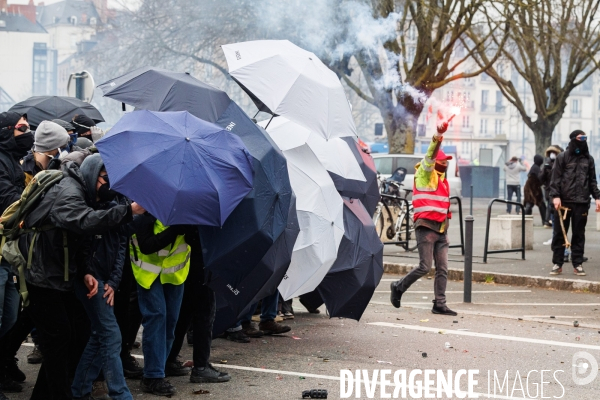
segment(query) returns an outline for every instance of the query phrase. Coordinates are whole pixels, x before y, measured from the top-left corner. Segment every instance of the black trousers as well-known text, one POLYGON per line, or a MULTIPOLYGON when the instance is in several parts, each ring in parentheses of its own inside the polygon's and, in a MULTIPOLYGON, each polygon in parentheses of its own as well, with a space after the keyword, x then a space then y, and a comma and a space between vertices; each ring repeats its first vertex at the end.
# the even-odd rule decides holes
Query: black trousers
POLYGON ((89 321, 81 302, 75 297, 74 293, 38 287, 28 284, 30 300, 28 311, 38 331, 38 343, 44 357, 30 400, 57 400, 72 399, 71 386, 77 365, 89 338, 89 321))
POLYGON ((186 333, 191 325, 193 329, 193 356, 194 366, 200 368, 207 366, 210 358, 210 351, 212 340, 212 332, 216 309, 216 300, 214 292, 210 287, 204 285, 204 271, 203 266, 191 264, 189 274, 185 282, 184 294, 179 316, 176 327, 174 341, 169 355, 167 361, 175 361, 182 347, 186 333))
POLYGON ((137 298, 137 285, 134 277, 128 252, 127 252, 120 284, 115 294, 114 309, 114 313, 118 323, 122 339, 121 352, 121 358, 127 357, 131 350, 137 336, 141 323, 142 318, 137 298))
POLYGON ((26 339, 28 335, 32 330, 34 325, 29 315, 28 308, 20 309, 16 323, 0 340, 0 361, 1 365, 0 372, 0 377, 2 381, 5 377, 5 366, 13 360, 21 346, 21 345, 26 339))
MULTIPOLYGON (((567 234, 572 224, 571 247, 571 252, 572 262, 574 267, 582 264, 585 245, 585 231, 589 209, 589 203, 562 203, 562 206, 571 209, 567 212, 567 216, 563 223, 567 234)), ((557 210, 554 213, 554 223, 552 245, 553 256, 552 261, 554 264, 562 266, 564 258, 565 242, 557 210)), ((564 210, 560 212, 564 215, 564 210)))
MULTIPOLYGON (((542 201, 538 206, 542 222, 545 225, 547 222, 546 215, 547 213, 545 201, 542 201)), ((526 203, 525 206, 525 215, 532 215, 533 213, 533 208, 535 205, 531 203, 526 203)))

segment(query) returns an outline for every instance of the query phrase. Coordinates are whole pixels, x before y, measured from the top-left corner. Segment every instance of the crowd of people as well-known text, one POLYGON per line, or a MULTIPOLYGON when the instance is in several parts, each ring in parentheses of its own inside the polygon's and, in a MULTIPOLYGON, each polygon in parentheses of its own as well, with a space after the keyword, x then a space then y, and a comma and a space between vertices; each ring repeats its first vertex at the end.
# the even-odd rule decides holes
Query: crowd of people
MULTIPOLYGON (((553 230, 552 238, 543 244, 551 245, 553 266, 550 275, 561 275, 563 264, 569 261, 570 254, 574 273, 578 276, 586 276, 583 264, 587 259, 584 255, 585 243, 585 231, 592 197, 595 201, 595 212, 600 211, 600 190, 598 189, 594 159, 589 153, 586 134, 580 130, 575 130, 570 135, 570 141, 565 151, 559 145, 550 145, 545 152, 545 157, 535 155, 534 164, 529 170, 524 189, 525 213, 530 215, 534 206, 538 206, 543 225, 553 230), (570 246, 566 246, 567 234, 572 224, 572 232, 570 246)), ((505 166, 507 189, 507 199, 511 201, 514 192, 517 202, 521 203, 521 192, 518 173, 527 169, 517 157, 513 157, 505 166)), ((507 213, 511 213, 511 204, 507 205, 507 213)), ((519 206, 515 212, 520 213, 519 206)))
MULTIPOLYGON (((30 127, 26 114, 6 112, 0 114, 0 213, 3 225, 2 256, 0 263, 0 400, 8 399, 5 393, 20 392, 26 376, 19 368, 16 356, 21 345, 30 335, 36 346, 26 359, 31 363, 41 363, 31 400, 93 399, 110 397, 114 400, 133 399, 126 378, 139 379, 142 392, 163 396, 171 396, 177 390, 165 377, 189 375, 193 383, 216 383, 230 381, 228 373, 216 370, 209 362, 216 308, 215 294, 205 283, 201 241, 196 227, 184 225, 165 226, 142 207, 111 189, 109 176, 94 143, 104 134, 89 117, 77 114, 70 121, 52 120, 30 127), (142 329, 143 368, 131 354, 141 325, 142 329), (180 361, 179 354, 187 335, 188 344, 193 344, 193 365, 180 361), (23 217, 8 233, 10 217, 19 211, 23 217)), ((279 292, 262 299, 260 325, 251 321, 257 304, 221 337, 246 344, 250 338, 289 332, 291 328, 278 322, 294 316, 290 303, 281 304, 279 292)))

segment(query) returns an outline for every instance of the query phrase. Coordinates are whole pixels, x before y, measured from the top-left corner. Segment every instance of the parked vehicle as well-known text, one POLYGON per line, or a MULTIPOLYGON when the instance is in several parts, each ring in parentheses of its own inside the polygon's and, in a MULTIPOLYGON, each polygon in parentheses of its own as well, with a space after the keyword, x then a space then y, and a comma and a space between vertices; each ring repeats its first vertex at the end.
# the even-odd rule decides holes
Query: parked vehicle
MULTIPOLYGON (((415 165, 423 159, 424 155, 408 154, 372 154, 376 168, 382 179, 387 179, 399 168, 406 168, 407 173, 403 183, 403 189, 413 189, 415 165)), ((452 153, 453 159, 449 161, 447 178, 450 185, 451 195, 461 197, 462 186, 462 182, 459 176, 459 172, 456 155, 452 153)))

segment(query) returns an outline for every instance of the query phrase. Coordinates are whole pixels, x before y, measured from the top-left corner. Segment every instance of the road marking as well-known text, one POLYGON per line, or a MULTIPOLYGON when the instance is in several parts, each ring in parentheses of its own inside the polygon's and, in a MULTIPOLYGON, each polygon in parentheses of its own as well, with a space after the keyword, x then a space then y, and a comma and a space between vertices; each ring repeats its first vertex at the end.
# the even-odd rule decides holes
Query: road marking
MULTIPOLYGON (((531 290, 482 290, 478 291, 473 289, 472 293, 531 293, 531 290)), ((408 294, 412 293, 417 294, 434 294, 434 291, 414 291, 412 290, 406 293, 408 294)), ((463 294, 465 291, 446 291, 445 294, 463 294)), ((392 293, 388 290, 386 291, 375 291, 375 293, 392 293)))
MULTIPOLYGON (((537 306, 570 307, 593 306, 600 306, 600 303, 504 303, 482 302, 474 302, 470 303, 458 302, 447 302, 447 304, 458 305, 486 305, 509 306, 537 306)), ((402 302, 402 304, 417 305, 431 305, 431 302, 402 302)), ((388 305, 392 306, 390 302, 384 302, 370 301, 370 304, 383 305, 388 305)))
POLYGON ((467 331, 450 330, 443 328, 437 328, 425 326, 398 324, 383 322, 366 323, 370 325, 395 328, 430 332, 438 334, 442 331, 447 335, 450 334, 473 337, 520 342, 564 347, 575 348, 580 348, 594 350, 600 350, 600 346, 596 345, 579 344, 539 339, 527 338, 521 337, 490 334, 467 331))

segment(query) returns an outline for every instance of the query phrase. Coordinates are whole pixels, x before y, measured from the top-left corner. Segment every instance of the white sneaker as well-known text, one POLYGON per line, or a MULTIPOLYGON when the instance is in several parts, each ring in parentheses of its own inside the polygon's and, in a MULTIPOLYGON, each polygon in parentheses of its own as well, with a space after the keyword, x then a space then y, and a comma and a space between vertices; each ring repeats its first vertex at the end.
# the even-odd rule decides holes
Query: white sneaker
POLYGON ((551 245, 552 241, 552 239, 550 239, 545 242, 543 242, 543 245, 551 245))

